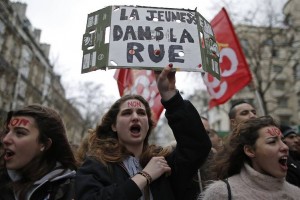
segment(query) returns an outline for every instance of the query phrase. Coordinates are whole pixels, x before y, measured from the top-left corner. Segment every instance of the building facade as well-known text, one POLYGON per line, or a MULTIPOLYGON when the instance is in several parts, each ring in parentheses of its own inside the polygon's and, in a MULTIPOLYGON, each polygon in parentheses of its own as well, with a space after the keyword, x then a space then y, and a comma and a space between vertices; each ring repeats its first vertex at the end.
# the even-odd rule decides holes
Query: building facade
POLYGON ((1 0, 0 3, 0 120, 2 124, 7 112, 29 104, 38 103, 53 108, 59 112, 65 122, 68 138, 71 143, 79 144, 81 137, 83 120, 79 111, 65 98, 65 91, 61 83, 59 75, 55 74, 53 68, 49 60, 50 44, 40 43, 41 30, 33 28, 29 20, 26 16, 26 11, 27 5, 19 2, 11 2, 8 0, 1 0))
MULTIPOLYGON (((297 96, 296 103, 295 112, 296 110, 298 120, 299 120, 300 118, 300 2, 296 0, 289 0, 284 7, 283 12, 285 15, 285 23, 289 29, 288 33, 291 38, 293 38, 292 48, 296 51, 292 59, 293 75, 294 80, 295 78, 295 83, 293 86, 295 89, 295 95, 297 96)), ((300 132, 300 122, 298 121, 297 128, 298 128, 298 132, 300 132)))
MULTIPOLYGON (((300 32, 300 2, 296 0, 289 0, 282 9, 285 17, 285 27, 274 26, 271 24, 263 27, 244 25, 235 25, 235 32, 237 34, 253 76, 253 84, 245 88, 233 96, 231 100, 222 105, 216 107, 205 113, 209 120, 212 128, 216 129, 219 133, 223 134, 230 131, 230 124, 228 116, 228 111, 233 101, 237 99, 243 99, 251 103, 256 106, 259 115, 269 114, 283 124, 288 124, 299 128, 300 122, 300 32)), ((201 95, 200 99, 196 97, 190 97, 194 104, 201 107, 209 101, 209 97, 200 92, 196 92, 194 96, 201 95), (202 103, 196 102, 201 100, 202 103)))

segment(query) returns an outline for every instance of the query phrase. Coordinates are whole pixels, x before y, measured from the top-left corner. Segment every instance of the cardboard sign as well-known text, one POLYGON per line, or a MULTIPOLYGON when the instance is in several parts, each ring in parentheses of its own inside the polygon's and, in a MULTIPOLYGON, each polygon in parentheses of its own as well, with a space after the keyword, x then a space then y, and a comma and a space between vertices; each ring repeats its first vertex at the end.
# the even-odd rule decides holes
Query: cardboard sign
POLYGON ((82 48, 83 52, 82 69, 82 73, 88 72, 100 69, 114 68, 153 69, 162 69, 170 63, 172 63, 174 68, 184 71, 206 71, 220 79, 219 56, 218 48, 210 23, 194 10, 174 9, 132 6, 109 6, 88 15, 86 30, 83 36, 82 48))

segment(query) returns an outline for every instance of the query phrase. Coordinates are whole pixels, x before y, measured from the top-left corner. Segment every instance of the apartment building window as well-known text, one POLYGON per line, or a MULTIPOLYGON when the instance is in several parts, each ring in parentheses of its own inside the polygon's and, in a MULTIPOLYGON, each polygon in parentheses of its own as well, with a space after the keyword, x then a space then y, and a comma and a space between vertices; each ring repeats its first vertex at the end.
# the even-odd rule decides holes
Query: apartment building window
POLYGON ((291 15, 292 14, 287 14, 284 20, 284 24, 288 26, 293 26, 294 23, 292 18, 291 15))
POLYGON ((291 116, 287 115, 280 115, 278 116, 281 124, 290 124, 290 122, 291 116))
POLYGON ((273 59, 274 57, 278 57, 279 51, 276 49, 272 49, 272 53, 271 51, 272 55, 273 59))
POLYGON ((32 53, 30 49, 28 49, 30 48, 24 45, 22 49, 21 61, 21 65, 20 70, 21 74, 26 78, 28 78, 30 68, 30 64, 32 57, 32 53))
POLYGON ((274 45, 274 43, 273 39, 267 39, 262 43, 269 46, 274 45))
POLYGON ((293 68, 293 72, 296 80, 300 80, 300 65, 298 62, 293 68))
POLYGON ((247 39, 242 39, 240 40, 241 42, 242 49, 246 56, 249 56, 249 43, 247 39))
POLYGON ((51 83, 51 79, 50 74, 51 73, 47 72, 45 74, 43 86, 42 93, 44 98, 48 93, 49 96, 48 90, 51 83))
POLYGON ((2 48, 2 46, 4 42, 4 36, 3 36, 5 32, 5 25, 0 19, 0 51, 2 48))
POLYGON ((277 99, 277 101, 278 107, 283 108, 287 108, 288 106, 288 99, 285 97, 281 97, 277 99))
POLYGON ((0 33, 2 36, 5 32, 5 25, 2 21, 1 19, 0 22, 0 33))
POLYGON ((18 95, 23 98, 25 98, 26 94, 27 84, 24 80, 21 79, 18 84, 18 88, 17 86, 18 91, 18 95))
POLYGON ((279 65, 274 65, 273 68, 273 72, 276 73, 281 73, 283 69, 283 67, 279 65))
POLYGON ((275 88, 278 90, 284 90, 285 88, 285 81, 283 80, 276 80, 275 83, 275 88))
POLYGON ((298 110, 300 110, 300 92, 297 93, 298 105, 298 110))

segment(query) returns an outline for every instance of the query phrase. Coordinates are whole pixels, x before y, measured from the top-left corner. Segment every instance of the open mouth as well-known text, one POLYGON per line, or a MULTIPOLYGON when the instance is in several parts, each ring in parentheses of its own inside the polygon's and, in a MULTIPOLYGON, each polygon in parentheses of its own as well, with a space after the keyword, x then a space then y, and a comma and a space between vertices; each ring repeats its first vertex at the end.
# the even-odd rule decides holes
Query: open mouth
POLYGON ((287 167, 287 161, 288 157, 286 156, 282 156, 279 160, 280 165, 284 167, 287 167))
POLYGON ((136 125, 132 125, 130 128, 130 131, 135 134, 136 134, 140 133, 141 129, 140 125, 134 124, 136 125))
POLYGON ((9 160, 16 154, 14 152, 8 149, 5 150, 4 158, 5 160, 9 160))

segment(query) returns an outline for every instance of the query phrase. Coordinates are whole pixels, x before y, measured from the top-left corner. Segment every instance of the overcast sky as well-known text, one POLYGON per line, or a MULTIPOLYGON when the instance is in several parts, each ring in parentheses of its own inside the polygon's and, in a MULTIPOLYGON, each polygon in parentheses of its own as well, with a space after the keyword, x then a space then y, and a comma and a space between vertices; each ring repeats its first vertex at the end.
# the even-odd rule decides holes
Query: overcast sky
MULTIPOLYGON (((118 88, 113 76, 115 70, 106 70, 108 71, 99 70, 81 75, 81 70, 82 52, 81 47, 82 39, 85 29, 88 14, 110 5, 134 5, 158 7, 193 9, 197 7, 197 11, 200 13, 209 21, 216 15, 220 8, 216 8, 216 2, 223 2, 215 0, 180 0, 176 1, 166 0, 111 0, 107 1, 101 0, 19 0, 27 4, 27 11, 26 15, 34 28, 38 28, 42 30, 41 39, 41 43, 47 43, 51 45, 50 57, 51 63, 54 63, 55 71, 62 76, 62 82, 69 97, 75 86, 77 81, 87 81, 92 80, 98 83, 103 83, 106 95, 111 95, 116 99, 119 97, 118 88)), ((177 85, 179 89, 183 89, 189 92, 199 88, 204 88, 202 80, 199 75, 199 84, 195 84, 186 80, 187 73, 183 72, 179 72, 177 78, 178 78, 177 85)), ((233 4, 242 13, 241 7, 247 5, 249 7, 255 1, 242 0, 243 3, 233 4)), ((284 1, 282 0, 273 0, 276 1, 284 1)))

